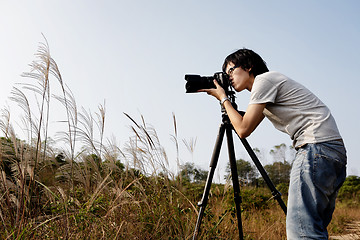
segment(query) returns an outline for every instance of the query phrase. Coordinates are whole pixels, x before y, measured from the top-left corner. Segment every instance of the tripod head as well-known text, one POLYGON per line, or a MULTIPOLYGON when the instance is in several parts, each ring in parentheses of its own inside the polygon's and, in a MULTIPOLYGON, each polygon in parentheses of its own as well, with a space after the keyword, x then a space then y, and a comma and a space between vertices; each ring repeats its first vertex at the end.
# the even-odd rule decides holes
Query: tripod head
MULTIPOLYGON (((245 112, 244 111, 240 111, 237 109, 237 105, 235 101, 235 93, 234 91, 231 91, 227 92, 228 96, 227 96, 229 99, 234 109, 243 117, 245 114, 245 112)), ((230 121, 230 120, 224 106, 222 104, 221 106, 222 118, 222 122, 231 124, 230 121)))
MULTIPOLYGON (((235 92, 231 90, 226 90, 228 91, 225 91, 234 109, 240 113, 242 117, 246 113, 242 111, 238 111, 238 107, 235 101, 235 92)), ((223 118, 227 118, 228 120, 228 116, 224 106, 222 104, 221 106, 221 110, 223 118)))
MULTIPOLYGON (((232 88, 232 86, 228 87, 230 88, 224 89, 225 91, 226 96, 227 96, 231 103, 233 107, 237 110, 237 104, 235 102, 235 93, 232 88)), ((224 106, 222 104, 221 107, 221 111, 224 115, 225 112, 226 114, 224 106)))

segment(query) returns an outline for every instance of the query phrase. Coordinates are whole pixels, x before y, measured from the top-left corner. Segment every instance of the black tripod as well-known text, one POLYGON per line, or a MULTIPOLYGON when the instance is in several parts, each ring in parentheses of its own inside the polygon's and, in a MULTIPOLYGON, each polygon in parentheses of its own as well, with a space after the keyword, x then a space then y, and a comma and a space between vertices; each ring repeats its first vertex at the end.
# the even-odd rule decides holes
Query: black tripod
MULTIPOLYGON (((224 108, 222 106, 222 123, 220 126, 219 131, 210 164, 210 170, 208 174, 206 183, 203 195, 201 200, 198 204, 200 207, 195 229, 193 236, 193 240, 197 239, 197 236, 199 232, 201 223, 205 210, 208 201, 208 197, 210 190, 213 177, 220 153, 221 147, 225 132, 227 137, 228 152, 234 191, 234 198, 238 223, 239 235, 239 239, 243 240, 243 232, 241 218, 241 213, 240 202, 241 204, 240 188, 238 180, 237 168, 236 163, 232 133, 233 128, 224 108)), ((281 200, 281 195, 272 182, 255 154, 246 139, 240 138, 241 141, 260 173, 270 189, 274 198, 276 199, 283 210, 286 215, 287 210, 286 206, 282 199, 281 200)), ((234 98, 232 95, 231 100, 232 105, 236 108, 236 104, 234 102, 234 98)), ((246 114, 243 112, 239 112, 242 115, 246 114)))

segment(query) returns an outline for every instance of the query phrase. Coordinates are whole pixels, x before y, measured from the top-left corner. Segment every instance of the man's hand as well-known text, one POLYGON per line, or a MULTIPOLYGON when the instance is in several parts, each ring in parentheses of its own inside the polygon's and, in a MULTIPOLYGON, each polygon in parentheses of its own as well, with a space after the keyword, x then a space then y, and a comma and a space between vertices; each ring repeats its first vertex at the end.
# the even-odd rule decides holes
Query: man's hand
POLYGON ((224 89, 220 86, 216 80, 213 80, 214 83, 216 87, 216 89, 202 89, 197 91, 200 92, 205 92, 209 95, 213 96, 219 100, 220 102, 223 98, 227 97, 227 96, 224 89))

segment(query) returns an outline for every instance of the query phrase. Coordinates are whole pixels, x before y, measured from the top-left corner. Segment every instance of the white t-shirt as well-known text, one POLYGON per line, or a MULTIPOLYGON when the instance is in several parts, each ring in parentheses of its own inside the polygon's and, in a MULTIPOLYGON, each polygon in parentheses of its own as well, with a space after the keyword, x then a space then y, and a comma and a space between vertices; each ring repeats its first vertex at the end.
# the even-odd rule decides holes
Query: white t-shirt
POLYGON ((326 105, 310 91, 302 85, 282 74, 277 72, 267 72, 257 76, 256 77, 251 91, 250 104, 256 104, 267 103, 263 113, 273 124, 277 129, 288 134, 293 141, 293 146, 298 147, 307 143, 315 143, 341 139, 336 123, 330 111, 326 105))

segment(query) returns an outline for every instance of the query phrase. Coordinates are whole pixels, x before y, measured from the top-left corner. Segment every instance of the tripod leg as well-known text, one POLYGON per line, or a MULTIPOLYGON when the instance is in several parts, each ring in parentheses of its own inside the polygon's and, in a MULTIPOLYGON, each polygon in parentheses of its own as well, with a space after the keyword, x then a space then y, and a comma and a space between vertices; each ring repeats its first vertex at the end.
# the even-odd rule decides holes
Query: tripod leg
POLYGON ((236 208, 236 212, 237 216, 239 233, 239 240, 243 240, 243 233, 241 217, 241 211, 240 202, 241 204, 240 188, 238 178, 237 168, 236 163, 232 133, 232 127, 233 126, 229 125, 226 129, 227 140, 228 148, 229 159, 230 163, 232 180, 233 184, 234 195, 234 199, 236 208))
POLYGON ((210 164, 210 169, 208 174, 206 183, 202 198, 198 205, 200 208, 196 224, 195 230, 193 236, 193 240, 197 239, 197 236, 199 232, 201 223, 207 203, 213 177, 218 160, 224 135, 225 131, 225 125, 221 124, 214 149, 212 156, 212 158, 210 164))
MULTIPOLYGON (((245 148, 249 154, 260 173, 267 184, 271 191, 273 196, 278 202, 283 211, 284 211, 285 215, 287 214, 287 208, 285 204, 281 198, 281 194, 276 188, 272 182, 264 168, 250 146, 247 140, 238 136, 243 144, 245 148)), ((238 112, 242 115, 240 116, 244 116, 245 112, 241 111, 238 112)))
POLYGON ((253 161, 256 166, 261 174, 263 178, 267 184, 272 193, 273 196, 278 202, 283 211, 284 211, 285 215, 287 214, 287 208, 281 197, 281 193, 278 191, 269 177, 267 173, 261 164, 259 160, 253 151, 246 139, 240 138, 240 139, 253 161))

